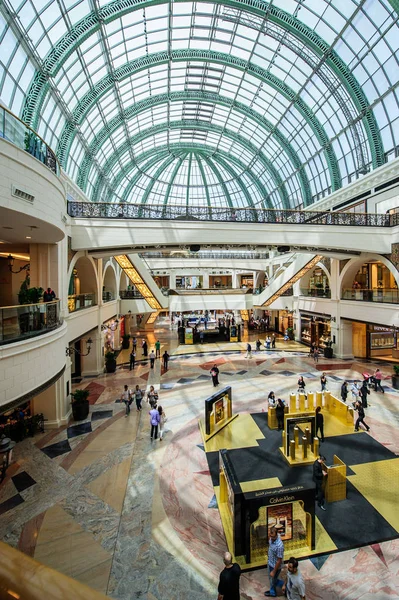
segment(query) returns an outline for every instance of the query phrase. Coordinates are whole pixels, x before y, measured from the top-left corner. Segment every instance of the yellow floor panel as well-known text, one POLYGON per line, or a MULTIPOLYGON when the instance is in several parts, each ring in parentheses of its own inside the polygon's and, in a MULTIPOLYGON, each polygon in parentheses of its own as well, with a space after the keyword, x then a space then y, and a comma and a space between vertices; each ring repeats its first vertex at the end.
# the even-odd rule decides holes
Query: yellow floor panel
POLYGON ((211 452, 223 449, 234 449, 258 446, 257 439, 264 439, 264 435, 259 428, 250 414, 240 414, 238 418, 235 419, 231 422, 207 442, 205 442, 205 452, 211 452))
POLYGON ((245 482, 241 482, 240 485, 242 492, 246 493, 259 490, 270 489, 281 487, 282 485, 278 477, 273 477, 275 478, 270 478, 252 481, 245 482))
POLYGON ((397 509, 397 505, 399 488, 399 458, 356 465, 350 465, 351 470, 356 473, 347 477, 348 479, 368 501, 385 519, 395 530, 399 532, 399 513, 397 509))
POLYGON ((330 415, 327 410, 323 410, 324 418, 324 433, 325 437, 331 437, 340 435, 351 434, 354 432, 354 422, 344 423, 334 415, 330 415))

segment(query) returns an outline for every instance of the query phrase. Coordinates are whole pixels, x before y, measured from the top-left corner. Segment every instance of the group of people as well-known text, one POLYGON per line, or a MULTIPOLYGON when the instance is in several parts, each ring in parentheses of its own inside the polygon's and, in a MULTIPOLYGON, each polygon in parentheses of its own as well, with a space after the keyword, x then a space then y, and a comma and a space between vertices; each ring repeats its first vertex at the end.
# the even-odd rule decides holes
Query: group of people
MULTIPOLYGON (((151 441, 159 436, 160 441, 162 441, 164 432, 164 426, 167 419, 165 412, 161 406, 158 406, 158 394, 153 385, 151 385, 146 399, 150 407, 149 415, 150 417, 151 437, 151 441)), ((125 405, 125 417, 129 416, 131 411, 130 406, 135 398, 137 412, 142 411, 142 401, 144 397, 144 393, 137 384, 134 391, 129 389, 128 385, 124 385, 124 389, 121 395, 121 400, 125 405)))
MULTIPOLYGON (((277 588, 281 587, 282 593, 290 600, 305 600, 305 583, 299 568, 298 560, 294 557, 290 557, 288 561, 285 581, 279 579, 283 567, 284 551, 284 544, 275 526, 269 529, 268 567, 269 589, 263 593, 267 597, 277 597, 277 588)), ((227 552, 223 556, 224 568, 220 574, 218 589, 218 600, 240 600, 240 583, 241 569, 238 563, 233 563, 231 554, 227 552)))
MULTIPOLYGON (((154 369, 155 360, 160 357, 161 346, 161 342, 157 340, 154 346, 149 355, 150 361, 150 368, 154 369)), ((134 369, 136 361, 137 343, 137 338, 133 336, 132 345, 132 349, 130 353, 130 364, 129 368, 130 370, 134 369)), ((164 370, 167 371, 168 369, 168 364, 170 356, 166 349, 162 356, 162 362, 164 370)), ((147 342, 144 338, 141 344, 143 357, 148 357, 148 346, 147 342)))

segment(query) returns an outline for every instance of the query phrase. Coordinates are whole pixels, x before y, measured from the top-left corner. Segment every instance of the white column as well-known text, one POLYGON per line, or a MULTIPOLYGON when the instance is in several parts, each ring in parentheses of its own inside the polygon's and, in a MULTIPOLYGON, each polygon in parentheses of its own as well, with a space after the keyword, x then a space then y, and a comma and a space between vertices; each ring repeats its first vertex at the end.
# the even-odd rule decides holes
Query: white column
POLYGON ((176 273, 174 272, 170 272, 169 277, 170 282, 169 285, 170 289, 176 289, 176 273))
POLYGON ((208 289, 209 287, 209 272, 204 272, 202 273, 203 277, 203 287, 204 289, 208 289))
POLYGON ((353 358, 352 337, 352 322, 344 320, 340 320, 340 321, 336 323, 332 323, 332 327, 331 331, 332 339, 335 334, 336 339, 336 343, 334 347, 337 357, 342 358, 353 358))
POLYGON ((82 352, 86 353, 86 339, 91 336, 92 342, 90 353, 86 356, 81 355, 81 362, 82 376, 98 375, 103 372, 103 359, 101 331, 98 330, 91 333, 85 337, 81 344, 82 352))

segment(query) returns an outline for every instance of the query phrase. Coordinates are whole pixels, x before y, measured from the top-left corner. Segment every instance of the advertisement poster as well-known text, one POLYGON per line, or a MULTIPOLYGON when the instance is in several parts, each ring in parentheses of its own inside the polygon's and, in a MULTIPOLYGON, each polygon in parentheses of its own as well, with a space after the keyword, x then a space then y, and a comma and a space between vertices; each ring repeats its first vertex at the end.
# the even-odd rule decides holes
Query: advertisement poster
POLYGON ((223 398, 215 402, 214 410, 215 412, 215 425, 217 424, 224 419, 224 400, 223 398))
POLYGON ((193 329, 188 327, 185 330, 185 344, 193 344, 193 329))
POLYGON ((293 536, 293 518, 292 503, 285 503, 287 504, 268 506, 267 509, 267 526, 269 531, 272 526, 275 526, 282 540, 290 540, 293 536))
POLYGON ((238 341, 238 335, 237 328, 234 324, 234 326, 231 326, 230 331, 230 340, 231 342, 235 342, 238 341))

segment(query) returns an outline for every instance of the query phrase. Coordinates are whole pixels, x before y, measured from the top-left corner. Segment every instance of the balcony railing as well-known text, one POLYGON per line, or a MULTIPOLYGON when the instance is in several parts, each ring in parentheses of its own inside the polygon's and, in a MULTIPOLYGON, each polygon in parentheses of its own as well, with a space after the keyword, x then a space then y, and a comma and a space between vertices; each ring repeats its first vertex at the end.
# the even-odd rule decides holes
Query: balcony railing
POLYGON ((331 292, 330 290, 326 290, 322 288, 315 288, 311 289, 301 289, 300 291, 300 295, 303 296, 312 297, 316 297, 331 298, 331 292))
POLYGON ((213 221, 252 222, 265 223, 303 225, 387 227, 393 226, 396 222, 394 215, 384 214, 350 213, 318 211, 302 211, 292 210, 252 208, 219 208, 199 206, 190 206, 123 204, 84 202, 68 201, 68 213, 71 217, 82 218, 136 219, 202 221, 213 221))
POLYGON ((84 293, 86 294, 70 295, 68 297, 68 309, 69 313, 75 312, 84 309, 97 305, 95 293, 84 293))
POLYGON ((5 344, 14 342, 44 334, 58 327, 63 323, 60 317, 60 302, 57 300, 52 302, 11 306, 0 308, 0 344, 5 344))
POLYGON ((393 289, 380 288, 366 289, 343 289, 341 299, 368 302, 373 302, 395 304, 399 304, 399 290, 395 288, 393 289))
POLYGON ((121 290, 120 293, 120 298, 123 299, 143 299, 143 297, 141 293, 135 289, 136 290, 121 290))
POLYGON ((179 288, 169 290, 169 295, 227 295, 242 295, 251 293, 252 295, 253 291, 252 288, 246 288, 248 289, 240 288, 199 288, 191 289, 179 288))
POLYGON ((115 296, 113 292, 105 291, 102 293, 102 297, 103 303, 109 302, 115 300, 115 296))
POLYGON ((0 137, 14 144, 27 152, 44 164, 57 175, 61 174, 58 160, 54 152, 38 134, 14 115, 10 111, 4 107, 0 106, 0 137))

